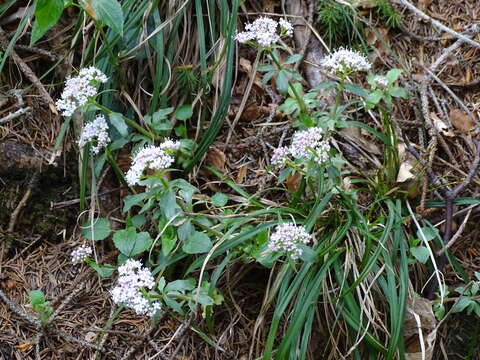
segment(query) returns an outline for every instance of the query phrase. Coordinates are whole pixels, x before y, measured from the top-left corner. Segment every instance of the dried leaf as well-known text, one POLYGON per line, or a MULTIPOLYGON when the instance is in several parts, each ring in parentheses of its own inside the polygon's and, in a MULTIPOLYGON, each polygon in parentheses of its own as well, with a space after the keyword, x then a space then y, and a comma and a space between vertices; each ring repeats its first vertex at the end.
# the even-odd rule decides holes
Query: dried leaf
POLYGON ((435 114, 434 112, 430 113, 430 118, 432 119, 433 123, 433 124, 439 133, 446 136, 451 137, 455 136, 456 135, 452 132, 454 131, 449 130, 448 125, 435 114))
POLYGON ((413 173, 410 171, 414 168, 413 167, 410 163, 406 162, 402 162, 400 166, 397 176, 397 180, 395 180, 399 183, 401 183, 414 178, 415 177, 413 173))
POLYGON ((432 301, 417 296, 408 298, 407 303, 407 309, 404 322, 404 334, 406 349, 405 360, 431 360, 433 353, 436 337, 436 332, 435 328, 436 324, 436 320, 432 308, 432 301), (422 354, 422 347, 420 341, 420 330, 422 331, 423 345, 426 353, 422 354))
POLYGON ((475 127, 475 122, 469 117, 467 113, 460 109, 452 109, 450 112, 450 116, 452 123, 452 124, 455 128, 457 130, 461 132, 468 132, 474 129, 475 127))
POLYGON ((425 12, 430 4, 431 4, 433 0, 419 0, 418 4, 418 8, 423 11, 425 12))
POLYGON ((242 57, 239 60, 240 70, 248 74, 250 74, 252 70, 252 65, 250 61, 249 60, 242 57))
POLYGON ((90 342, 88 343, 93 343, 97 337, 97 334, 94 332, 87 332, 85 335, 85 341, 90 342))
POLYGON ((248 167, 246 165, 242 165, 244 166, 241 166, 238 172, 236 179, 236 183, 241 184, 245 178, 247 171, 248 167))
POLYGON ((23 352, 25 352, 29 351, 32 347, 33 345, 29 343, 26 343, 22 344, 15 346, 15 348, 23 352))
POLYGON ((288 176, 286 179, 285 183, 289 191, 295 191, 297 190, 300 183, 301 178, 301 174, 297 172, 293 174, 288 176))
POLYGON ((208 151, 206 157, 206 161, 207 165, 214 167, 217 171, 224 172, 226 160, 226 156, 222 151, 215 147, 211 147, 208 151))

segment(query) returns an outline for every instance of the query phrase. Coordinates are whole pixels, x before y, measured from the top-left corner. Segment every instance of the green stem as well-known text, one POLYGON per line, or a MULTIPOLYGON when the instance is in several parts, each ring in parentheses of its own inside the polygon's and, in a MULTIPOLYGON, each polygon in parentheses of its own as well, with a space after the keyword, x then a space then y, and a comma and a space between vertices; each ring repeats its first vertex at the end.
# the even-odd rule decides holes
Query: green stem
MULTIPOLYGON (((306 105, 305 103, 300 96, 290 80, 289 78, 288 83, 288 85, 294 95, 294 96, 296 100, 299 105, 301 114, 302 113, 306 113, 307 111, 306 105)), ((277 59, 273 53, 273 51, 270 51, 270 55, 272 59, 280 71, 281 69, 282 71, 282 66, 278 59, 277 59)))
POLYGON ((336 113, 341 101, 343 94, 344 90, 343 83, 339 83, 335 100, 335 103, 332 109, 331 108, 330 118, 334 121, 336 117, 336 113))
POLYGON ((118 178, 123 185, 129 188, 132 193, 137 193, 134 189, 130 187, 126 181, 123 173, 116 162, 111 152, 108 148, 109 147, 105 147, 105 152, 107 159, 115 173, 118 178))
MULTIPOLYGON (((134 121, 122 115, 123 120, 130 126, 138 131, 142 134, 148 137, 153 140, 157 140, 160 138, 154 134, 150 131, 148 131, 142 127, 134 121)), ((91 100, 92 104, 98 107, 108 115, 112 114, 113 112, 111 110, 95 101, 96 100, 91 100)))

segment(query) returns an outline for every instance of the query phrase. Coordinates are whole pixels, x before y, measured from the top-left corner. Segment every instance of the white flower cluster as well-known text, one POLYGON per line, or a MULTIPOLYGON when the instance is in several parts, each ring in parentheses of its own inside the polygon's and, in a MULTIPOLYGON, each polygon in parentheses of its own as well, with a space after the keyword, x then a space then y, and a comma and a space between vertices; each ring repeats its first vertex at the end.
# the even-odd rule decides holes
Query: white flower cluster
POLYGON ((358 52, 348 49, 344 48, 340 48, 332 54, 324 58, 321 62, 321 66, 325 68, 329 72, 339 75, 340 74, 347 75, 357 71, 367 71, 371 69, 371 65, 367 58, 358 52))
POLYGON ((148 146, 140 150, 133 159, 132 165, 126 174, 126 180, 128 184, 132 186, 136 184, 140 181, 144 171, 147 169, 160 170, 168 168, 174 161, 172 154, 180 148, 180 142, 167 139, 159 146, 148 146))
POLYGON ((281 37, 290 36, 293 34, 293 26, 286 20, 282 19, 278 22, 270 18, 264 17, 260 17, 253 22, 246 25, 245 28, 246 31, 238 33, 235 39, 241 43, 245 43, 249 41, 255 42, 262 46, 266 47, 271 46, 280 40, 281 37))
POLYGON ((90 246, 86 245, 81 245, 74 249, 71 253, 71 261, 76 264, 84 262, 92 253, 92 249, 90 246))
POLYGON ((386 77, 384 76, 378 76, 378 75, 374 77, 373 80, 378 86, 383 87, 388 87, 389 83, 386 77))
POLYGON ((298 244, 307 244, 311 241, 312 237, 310 234, 308 234, 303 226, 298 226, 293 223, 284 223, 277 226, 276 230, 270 237, 268 247, 270 250, 275 251, 286 252, 293 259, 297 259, 301 256, 302 252, 298 244))
POLYGON ((86 124, 83 130, 80 138, 78 143, 80 147, 84 147, 87 143, 91 143, 91 152, 94 154, 98 154, 101 149, 106 146, 111 142, 110 138, 108 134, 108 125, 103 115, 99 115, 91 122, 86 124))
POLYGON ((150 270, 143 267, 140 261, 130 259, 118 268, 119 276, 117 286, 111 291, 112 299, 116 304, 121 304, 134 310, 139 315, 153 316, 162 306, 156 301, 151 302, 142 294, 142 290, 151 290, 154 286, 155 282, 150 270))
POLYGON ((312 127, 305 130, 296 132, 289 147, 281 147, 276 149, 271 159, 272 164, 278 167, 282 167, 290 155, 297 159, 303 158, 304 159, 314 159, 320 163, 326 162, 329 158, 330 146, 328 140, 323 140, 323 132, 321 128, 317 127, 312 127))
POLYGON ((93 97, 97 95, 97 88, 100 83, 105 83, 108 79, 106 75, 98 69, 92 66, 90 67, 81 69, 77 77, 68 78, 66 82, 65 87, 60 99, 57 100, 56 105, 59 110, 61 110, 63 116, 71 116, 76 109, 87 104, 89 97, 93 97))

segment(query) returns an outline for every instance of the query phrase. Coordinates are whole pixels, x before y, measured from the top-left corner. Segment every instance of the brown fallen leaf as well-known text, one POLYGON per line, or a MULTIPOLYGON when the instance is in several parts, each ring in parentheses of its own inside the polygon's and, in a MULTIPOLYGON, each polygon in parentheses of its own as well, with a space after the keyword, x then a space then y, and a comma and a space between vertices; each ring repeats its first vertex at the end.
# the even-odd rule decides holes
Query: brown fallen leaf
POLYGON ((239 184, 243 183, 243 179, 244 180, 247 173, 248 167, 249 166, 244 165, 242 166, 241 166, 239 170, 235 181, 239 184))
POLYGON ((221 172, 224 172, 225 168, 226 158, 226 156, 222 151, 215 147, 210 147, 210 148, 207 153, 206 158, 206 164, 213 167, 217 170, 221 172))
POLYGON ((297 172, 293 174, 288 176, 286 179, 285 183, 289 191, 295 191, 297 190, 301 180, 301 174, 297 172))
POLYGON ((430 116, 431 120, 432 118, 433 124, 439 133, 446 136, 451 137, 455 136, 455 135, 452 130, 449 129, 447 124, 436 115, 436 113, 432 112, 431 111, 430 116))
POLYGON ((457 108, 458 109, 452 109, 450 112, 450 116, 452 124, 455 128, 457 130, 461 132, 469 132, 475 128, 475 122, 469 117, 467 113, 462 110, 457 108))
POLYGON ((404 320, 404 336, 406 349, 405 360, 432 360, 433 352, 436 338, 436 320, 432 308, 432 303, 430 300, 414 295, 407 299, 407 307, 404 320), (425 354, 422 354, 422 346, 425 350, 425 354), (422 345, 420 341, 420 339, 424 340, 422 345), (421 336, 419 333, 420 329, 422 332, 421 336))
POLYGON ((428 7, 432 2, 434 0, 419 0, 418 4, 418 8, 424 12, 426 11, 428 7))
POLYGON ((252 65, 250 61, 249 60, 242 57, 240 57, 239 62, 239 66, 240 70, 248 74, 252 71, 252 65))
POLYGON ((15 348, 23 352, 25 352, 29 351, 32 347, 33 345, 30 343, 26 343, 22 344, 15 346, 15 348))

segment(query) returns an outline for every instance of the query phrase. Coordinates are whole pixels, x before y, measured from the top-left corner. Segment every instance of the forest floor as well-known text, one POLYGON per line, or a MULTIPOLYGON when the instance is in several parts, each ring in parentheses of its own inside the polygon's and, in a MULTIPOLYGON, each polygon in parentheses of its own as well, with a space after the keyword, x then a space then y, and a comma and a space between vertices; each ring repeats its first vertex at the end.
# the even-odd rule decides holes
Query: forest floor
MULTIPOLYGON (((168 314, 154 327, 142 317, 128 311, 115 314, 115 306, 109 299, 114 279, 100 277, 89 266, 71 264, 70 251, 83 242, 79 230, 78 192, 78 163, 74 139, 66 137, 63 153, 50 163, 56 138, 60 131, 61 121, 41 100, 43 96, 35 85, 18 97, 10 91, 25 88, 32 83, 12 60, 8 60, 0 79, 0 118, 25 106, 32 108, 27 114, 0 124, 0 187, 0 288, 13 305, 0 302, 0 359, 189 359, 251 359, 259 356, 272 314, 261 313, 269 271, 256 263, 244 264, 238 261, 229 266, 219 288, 226 301, 214 313, 215 330, 210 343, 203 339, 191 324, 168 314), (42 289, 56 311, 47 329, 39 329, 32 320, 32 312, 27 295, 33 289, 42 289), (265 316, 265 328, 254 329, 258 315, 265 316), (15 310, 31 316, 23 320, 15 310)), ((480 109, 480 49, 468 45, 446 50, 458 40, 450 34, 442 32, 407 9, 395 4, 403 21, 400 29, 389 29, 375 22, 366 28, 366 40, 372 51, 371 61, 377 69, 404 68, 408 73, 403 86, 419 93, 423 79, 438 59, 446 54, 447 58, 434 72, 439 76, 425 84, 430 102, 429 116, 434 122, 438 117, 449 119, 448 129, 438 128, 437 145, 426 143, 419 131, 421 114, 421 96, 404 100, 394 115, 403 132, 415 143, 425 148, 435 146, 429 167, 438 175, 465 177, 475 156, 472 140, 478 136, 474 130, 476 125, 461 106, 465 106, 478 122, 480 109)), ((263 172, 273 149, 288 135, 289 119, 276 110, 275 98, 262 87, 260 77, 255 80, 247 104, 242 104, 255 54, 244 50, 239 52, 235 85, 227 122, 207 153, 204 164, 212 167, 250 192, 258 192, 275 184, 275 179, 263 172), (230 126, 238 111, 243 111, 233 131, 230 126)), ((433 359, 480 359, 480 321, 478 317, 461 313, 449 317, 438 330, 433 359)), ((477 0, 420 0, 415 4, 432 18, 459 32, 480 21, 480 5, 477 0)), ((469 207, 466 226, 462 225, 463 216, 455 217, 454 229, 462 228, 462 234, 450 249, 469 276, 480 269, 480 235, 478 205, 469 207)), ((63 39, 54 38, 43 42, 33 51, 27 49, 28 36, 19 36, 14 50, 34 74, 40 74, 58 57, 63 39)), ((102 211, 118 228, 123 224, 118 209, 126 192, 120 189, 113 173, 105 172, 99 189, 102 211)), ((207 192, 228 191, 210 172, 200 166, 189 179, 207 192)), ((8 14, 10 21, 0 21, 0 44, 14 32, 19 20, 14 16, 22 6, 17 6, 8 14)), ((378 156, 378 144, 366 133, 349 134, 365 152, 378 156)), ((445 219, 444 208, 420 209, 421 215, 435 224, 445 219)), ((420 293, 427 274, 425 268, 418 266, 413 287, 420 293)), ((112 247, 105 246, 97 253, 104 263, 112 262, 116 255, 112 247)), ((459 281, 457 273, 448 265, 444 270, 447 285, 454 287, 459 281)), ((476 175, 465 191, 468 197, 477 197, 480 178, 476 175)), ((361 165, 362 157, 347 146, 344 150, 352 157, 351 161, 361 165)), ((420 180, 412 197, 428 198, 420 180)), ((283 200, 270 191, 264 200, 274 204, 283 200)), ((61 86, 46 87, 52 97, 58 96, 61 86)), ((66 72, 62 65, 56 68, 58 79, 66 72)), ((68 18, 54 30, 68 29, 68 18)), ((287 185, 296 188, 298 179, 289 178, 287 185)), ((256 11, 270 11, 268 6, 257 6, 256 11)), ((320 345, 324 334, 314 332, 320 345)), ((368 16, 370 10, 367 6, 359 10, 368 16)))

